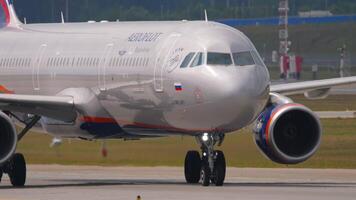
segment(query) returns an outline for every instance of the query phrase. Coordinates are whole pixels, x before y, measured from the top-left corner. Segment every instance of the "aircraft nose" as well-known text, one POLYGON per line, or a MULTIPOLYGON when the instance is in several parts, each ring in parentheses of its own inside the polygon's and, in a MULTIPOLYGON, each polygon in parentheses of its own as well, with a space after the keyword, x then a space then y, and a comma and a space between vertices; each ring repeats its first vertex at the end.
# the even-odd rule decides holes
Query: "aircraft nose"
POLYGON ((181 111, 179 113, 184 121, 176 118, 176 115, 172 115, 172 119, 176 120, 176 123, 180 123, 193 129, 202 130, 202 128, 207 129, 221 130, 225 132, 237 130, 252 122, 262 110, 268 98, 268 92, 263 93, 260 91, 267 91, 268 87, 260 88, 259 83, 260 79, 259 74, 255 74, 255 67, 251 66, 246 67, 228 66, 207 66, 196 69, 196 79, 189 79, 197 86, 192 90, 194 105, 195 105, 181 111), (184 123, 188 121, 189 125, 184 123))
POLYGON ((259 66, 248 66, 244 67, 237 67, 233 70, 226 70, 224 73, 223 83, 220 85, 224 85, 223 89, 221 89, 221 99, 216 103, 224 105, 224 109, 225 116, 229 116, 229 127, 240 128, 235 126, 237 126, 248 123, 256 118, 265 105, 268 99, 268 95, 269 91, 268 82, 266 76, 259 66))
POLYGON ((221 90, 225 93, 224 96, 231 98, 244 96, 245 97, 254 97, 258 96, 262 93, 264 93, 268 84, 268 80, 264 71, 260 66, 248 66, 246 67, 235 67, 235 69, 230 70, 226 70, 223 72, 224 74, 221 79, 222 83, 219 84, 225 89, 221 90))

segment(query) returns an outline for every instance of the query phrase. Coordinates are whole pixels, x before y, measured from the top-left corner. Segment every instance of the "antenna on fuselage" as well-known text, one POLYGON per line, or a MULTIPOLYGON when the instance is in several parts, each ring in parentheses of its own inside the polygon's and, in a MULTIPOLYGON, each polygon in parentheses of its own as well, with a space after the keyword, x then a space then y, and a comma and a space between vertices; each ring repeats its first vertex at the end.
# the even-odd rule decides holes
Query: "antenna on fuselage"
POLYGON ((64 24, 65 22, 64 18, 63 11, 61 11, 61 23, 64 24))
POLYGON ((206 8, 204 11, 205 17, 205 22, 208 22, 208 16, 206 8))

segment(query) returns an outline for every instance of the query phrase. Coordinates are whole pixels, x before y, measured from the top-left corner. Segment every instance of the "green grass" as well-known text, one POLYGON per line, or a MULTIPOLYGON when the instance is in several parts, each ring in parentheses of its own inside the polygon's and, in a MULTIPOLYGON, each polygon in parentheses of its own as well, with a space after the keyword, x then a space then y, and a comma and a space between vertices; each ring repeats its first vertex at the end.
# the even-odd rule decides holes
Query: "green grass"
MULTIPOLYGON (((108 141, 109 154, 107 158, 102 158, 100 152, 101 146, 101 142, 91 142, 75 140, 66 141, 59 148, 49 148, 51 137, 44 135, 32 133, 26 136, 24 140, 18 145, 18 151, 24 153, 29 163, 36 164, 53 164, 76 165, 126 166, 183 166, 184 157, 187 150, 195 149, 198 150, 198 146, 195 142, 194 138, 188 137, 174 137, 154 139, 148 139, 137 141, 108 141)), ((321 147, 317 154, 310 160, 302 164, 290 167, 327 168, 356 168, 356 119, 332 119, 328 120, 322 120, 324 130, 324 134, 321 147)), ((278 165, 264 158, 259 152, 253 141, 253 138, 250 130, 246 129, 233 134, 227 135, 226 139, 221 149, 226 153, 228 166, 239 167, 289 167, 282 165, 278 165)))
POLYGON ((356 95, 331 95, 326 98, 327 99, 317 100, 308 100, 302 95, 295 95, 290 97, 296 102, 305 105, 310 108, 314 111, 339 111, 352 110, 356 110, 356 95))

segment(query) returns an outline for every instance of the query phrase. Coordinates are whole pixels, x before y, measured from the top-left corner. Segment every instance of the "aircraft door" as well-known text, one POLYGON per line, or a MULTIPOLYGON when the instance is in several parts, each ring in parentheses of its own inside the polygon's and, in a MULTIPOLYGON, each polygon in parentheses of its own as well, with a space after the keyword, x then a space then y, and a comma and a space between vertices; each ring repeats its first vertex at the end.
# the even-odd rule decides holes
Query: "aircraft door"
POLYGON ((40 91, 40 69, 42 64, 43 66, 43 59, 47 46, 47 44, 42 44, 39 48, 36 54, 34 59, 33 59, 31 63, 32 69, 32 76, 33 90, 36 91, 40 91))
POLYGON ((154 77, 154 87, 156 92, 163 92, 164 90, 164 76, 165 68, 168 66, 169 62, 169 57, 172 53, 172 51, 174 51, 175 44, 176 44, 181 35, 177 33, 174 33, 169 36, 163 43, 157 55, 156 62, 155 60, 154 77))
POLYGON ((100 91, 105 91, 107 90, 106 79, 107 74, 106 69, 108 66, 109 65, 113 50, 114 46, 114 44, 112 43, 110 43, 105 46, 105 50, 100 59, 99 65, 98 68, 98 84, 100 91))

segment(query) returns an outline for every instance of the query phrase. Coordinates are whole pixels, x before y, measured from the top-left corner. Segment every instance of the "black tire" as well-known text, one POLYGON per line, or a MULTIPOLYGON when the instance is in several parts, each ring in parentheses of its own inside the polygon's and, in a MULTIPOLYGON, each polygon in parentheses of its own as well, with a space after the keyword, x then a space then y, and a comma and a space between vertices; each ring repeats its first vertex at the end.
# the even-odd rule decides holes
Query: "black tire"
POLYGON ((226 173, 226 162, 224 154, 222 151, 216 151, 216 159, 214 165, 214 173, 213 177, 214 181, 213 181, 216 186, 221 186, 224 184, 226 173))
POLYGON ((210 185, 211 175, 211 171, 209 166, 207 162, 203 162, 201 169, 201 180, 202 186, 208 186, 210 185))
POLYGON ((3 172, 0 168, 0 182, 1 184, 3 173, 3 172))
POLYGON ((18 154, 14 154, 9 164, 8 171, 8 176, 9 174, 11 184, 16 187, 22 187, 25 185, 26 179, 26 163, 23 155, 16 153, 18 154))
POLYGON ((198 183, 199 183, 200 177, 201 164, 201 160, 199 152, 195 151, 188 151, 185 158, 185 166, 184 170, 185 172, 185 176, 186 182, 191 184, 198 183))

